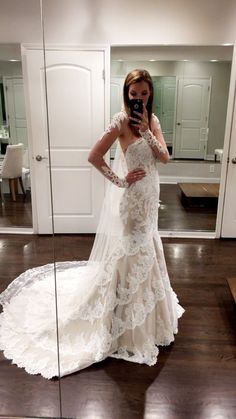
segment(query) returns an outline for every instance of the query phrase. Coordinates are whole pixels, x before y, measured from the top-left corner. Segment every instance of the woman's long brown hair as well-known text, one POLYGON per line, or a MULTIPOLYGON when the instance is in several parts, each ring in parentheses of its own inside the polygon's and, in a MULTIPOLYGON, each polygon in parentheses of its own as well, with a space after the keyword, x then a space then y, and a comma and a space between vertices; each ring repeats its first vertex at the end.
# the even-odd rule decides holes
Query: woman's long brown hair
MULTIPOLYGON (((123 97, 125 110, 129 116, 130 112, 129 99, 128 95, 130 85, 136 83, 143 82, 141 81, 147 82, 150 90, 150 95, 147 104, 146 108, 147 108, 149 124, 149 128, 151 129, 151 123, 153 108, 153 84, 152 79, 148 71, 140 69, 136 69, 132 71, 126 76, 126 77, 123 88, 123 97)), ((138 128, 133 125, 130 124, 130 128, 133 133, 137 136, 139 135, 138 130, 138 128)))

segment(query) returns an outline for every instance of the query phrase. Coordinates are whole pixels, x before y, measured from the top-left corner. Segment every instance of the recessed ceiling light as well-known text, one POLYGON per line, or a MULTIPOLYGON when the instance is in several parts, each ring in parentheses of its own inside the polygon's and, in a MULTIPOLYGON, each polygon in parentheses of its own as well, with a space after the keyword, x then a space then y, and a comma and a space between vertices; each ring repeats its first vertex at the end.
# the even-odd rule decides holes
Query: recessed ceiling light
POLYGON ((21 60, 15 59, 11 59, 8 61, 13 62, 19 62, 21 60))
POLYGON ((153 59, 149 59, 149 62, 155 62, 157 60, 153 59))
POLYGON ((220 45, 224 46, 232 46, 234 44, 230 43, 224 43, 220 45))
POLYGON ((213 62, 218 62, 220 60, 215 59, 213 59, 209 61, 213 62))

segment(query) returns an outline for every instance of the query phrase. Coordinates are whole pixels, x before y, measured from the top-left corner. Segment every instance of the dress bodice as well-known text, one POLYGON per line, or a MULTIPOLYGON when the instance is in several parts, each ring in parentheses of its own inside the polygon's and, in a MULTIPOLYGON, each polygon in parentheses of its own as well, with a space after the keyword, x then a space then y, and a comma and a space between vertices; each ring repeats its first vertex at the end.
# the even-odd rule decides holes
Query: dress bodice
POLYGON ((157 224, 159 200, 159 178, 157 168, 157 161, 151 149, 146 140, 141 137, 129 145, 125 153, 125 158, 128 171, 130 171, 138 168, 142 168, 146 171, 146 176, 129 186, 124 192, 120 205, 120 214, 124 229, 124 236, 129 244, 129 251, 138 247, 149 241, 151 236, 157 229, 157 224))
POLYGON ((137 139, 137 140, 130 144, 128 146, 125 153, 125 157, 128 169, 128 170, 132 170, 138 167, 138 168, 142 168, 147 170, 148 172, 152 169, 157 170, 156 162, 156 158, 153 154, 152 150, 144 138, 141 137, 137 139))
POLYGON ((141 168, 145 170, 146 176, 134 184, 130 185, 132 189, 140 190, 140 188, 145 188, 144 194, 150 195, 151 193, 150 189, 158 189, 159 194, 159 177, 157 167, 157 160, 153 153, 151 148, 148 144, 144 138, 141 137, 129 145, 125 153, 125 158, 128 171, 135 170, 133 169, 141 168))

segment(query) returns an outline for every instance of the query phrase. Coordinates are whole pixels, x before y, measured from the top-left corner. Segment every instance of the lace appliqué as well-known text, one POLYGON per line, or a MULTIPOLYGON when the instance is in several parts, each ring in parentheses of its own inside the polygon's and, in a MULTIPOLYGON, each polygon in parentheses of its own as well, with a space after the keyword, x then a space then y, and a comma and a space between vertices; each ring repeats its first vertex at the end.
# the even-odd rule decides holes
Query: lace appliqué
POLYGON ((167 153, 167 149, 159 142, 149 129, 148 128, 145 132, 139 131, 142 138, 144 138, 151 147, 156 147, 160 153, 165 154, 167 153))
POLYGON ((103 135, 112 131, 112 129, 117 128, 120 130, 121 128, 122 123, 126 118, 127 120, 127 115, 125 111, 123 111, 116 113, 112 118, 112 119, 110 123, 104 132, 103 135))
POLYGON ((124 179, 120 179, 110 168, 106 166, 102 166, 101 168, 106 178, 107 178, 114 184, 119 187, 123 188, 127 188, 129 187, 129 183, 124 179))
POLYGON ((132 348, 132 350, 128 349, 128 347, 126 346, 119 347, 117 351, 112 354, 111 357, 118 359, 122 359, 133 362, 142 364, 145 363, 150 366, 154 365, 157 361, 157 357, 159 353, 159 351, 157 347, 154 342, 150 339, 148 341, 144 343, 141 349, 141 351, 136 350, 136 348, 132 348))

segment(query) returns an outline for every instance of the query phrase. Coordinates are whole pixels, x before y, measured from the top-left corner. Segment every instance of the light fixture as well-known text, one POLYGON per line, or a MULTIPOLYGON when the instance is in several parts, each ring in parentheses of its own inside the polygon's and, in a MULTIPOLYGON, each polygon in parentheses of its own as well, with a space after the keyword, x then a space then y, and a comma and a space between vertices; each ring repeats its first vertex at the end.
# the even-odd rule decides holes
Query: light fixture
POLYGON ((21 60, 15 59, 11 59, 8 61, 13 62, 19 62, 21 60))

